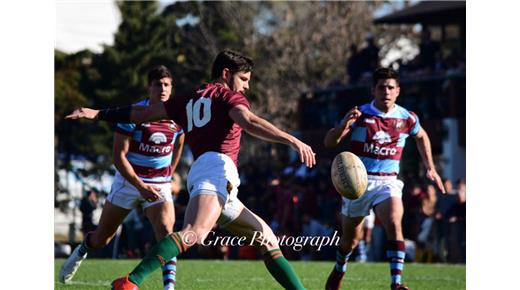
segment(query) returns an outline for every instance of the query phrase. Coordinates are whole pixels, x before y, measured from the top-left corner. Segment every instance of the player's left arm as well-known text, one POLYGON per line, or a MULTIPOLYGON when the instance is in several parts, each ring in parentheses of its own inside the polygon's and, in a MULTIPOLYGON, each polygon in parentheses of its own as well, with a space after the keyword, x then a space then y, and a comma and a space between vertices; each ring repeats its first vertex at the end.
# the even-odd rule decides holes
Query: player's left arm
POLYGON ((431 143, 427 133, 421 126, 418 132, 414 137, 416 141, 419 152, 421 156, 423 162, 427 170, 427 178, 434 182, 443 194, 445 191, 442 181, 441 177, 437 174, 433 160, 431 148, 431 143))
POLYGON ((171 165, 172 171, 172 176, 175 171, 182 155, 183 147, 185 138, 185 134, 183 133, 177 137, 175 141, 174 148, 175 148, 172 157, 172 161, 171 165))

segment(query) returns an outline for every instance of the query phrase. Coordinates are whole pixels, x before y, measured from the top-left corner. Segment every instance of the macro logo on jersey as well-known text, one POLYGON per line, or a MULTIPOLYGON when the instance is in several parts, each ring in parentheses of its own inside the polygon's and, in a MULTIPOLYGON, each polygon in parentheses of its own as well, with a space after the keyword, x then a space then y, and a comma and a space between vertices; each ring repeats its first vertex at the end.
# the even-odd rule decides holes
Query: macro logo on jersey
POLYGON ((409 135, 413 135, 417 134, 420 127, 418 119, 415 114, 397 105, 396 107, 386 114, 381 112, 374 107, 371 102, 360 107, 362 115, 351 127, 351 139, 349 151, 358 155, 363 162, 369 175, 397 175, 399 171, 399 163, 406 139, 409 135))
MULTIPOLYGON (((363 151, 369 153, 376 155, 386 156, 387 155, 395 155, 398 151, 394 148, 375 145, 374 143, 364 143, 363 146, 363 151)), ((391 138, 389 134, 383 131, 377 131, 372 138, 372 140, 381 145, 387 143, 391 143, 391 138)))
POLYGON ((391 142, 391 138, 389 134, 383 131, 379 131, 375 133, 372 139, 380 144, 389 143, 391 142))
MULTIPOLYGON (((138 124, 118 124, 115 132, 117 132, 131 137, 129 150, 127 154, 127 158, 136 173, 143 181, 151 183, 162 183, 171 181, 171 166, 172 154, 176 138, 183 133, 182 129, 172 121, 168 120, 138 124)), ((148 102, 141 102, 137 105, 148 105, 148 102)))
POLYGON ((157 133, 154 133, 150 136, 149 141, 151 141, 155 143, 156 144, 164 143, 168 140, 167 139, 164 133, 159 132, 155 132, 157 133))

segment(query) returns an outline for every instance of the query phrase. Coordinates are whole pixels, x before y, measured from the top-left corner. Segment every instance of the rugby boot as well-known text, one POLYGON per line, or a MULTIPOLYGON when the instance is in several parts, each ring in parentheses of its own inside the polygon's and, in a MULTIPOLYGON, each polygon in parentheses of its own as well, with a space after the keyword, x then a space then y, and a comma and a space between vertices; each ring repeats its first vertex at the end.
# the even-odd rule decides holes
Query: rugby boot
POLYGON ((86 252, 83 256, 79 252, 81 245, 78 245, 62 266, 59 273, 59 281, 63 283, 68 283, 73 277, 79 268, 82 261, 86 259, 87 255, 87 253, 86 252))
POLYGON ((112 290, 137 290, 139 289, 138 286, 133 283, 128 279, 128 274, 127 276, 119 278, 113 281, 111 285, 112 285, 112 290))
POLYGON ((391 290, 409 290, 409 288, 403 285, 399 284, 392 284, 391 286, 391 290))

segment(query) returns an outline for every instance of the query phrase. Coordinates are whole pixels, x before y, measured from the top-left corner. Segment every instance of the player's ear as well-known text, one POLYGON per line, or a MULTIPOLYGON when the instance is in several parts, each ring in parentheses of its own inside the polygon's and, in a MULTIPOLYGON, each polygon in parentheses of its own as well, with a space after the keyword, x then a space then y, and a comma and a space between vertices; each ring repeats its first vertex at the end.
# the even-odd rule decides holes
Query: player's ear
POLYGON ((228 81, 231 76, 231 72, 228 68, 224 68, 222 71, 222 72, 221 76, 223 80, 228 81))

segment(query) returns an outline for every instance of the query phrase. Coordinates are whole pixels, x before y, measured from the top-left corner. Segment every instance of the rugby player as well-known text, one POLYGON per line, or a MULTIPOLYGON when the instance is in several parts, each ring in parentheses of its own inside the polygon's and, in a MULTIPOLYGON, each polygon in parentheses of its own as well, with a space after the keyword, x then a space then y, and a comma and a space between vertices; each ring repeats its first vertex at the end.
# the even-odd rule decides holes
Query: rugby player
POLYGON ((416 140, 417 146, 426 169, 426 176, 438 186, 443 193, 445 191, 441 179, 436 171, 432 158, 430 140, 425 130, 421 127, 416 114, 396 104, 396 100, 400 93, 399 76, 393 69, 379 68, 373 72, 373 80, 372 89, 373 101, 350 110, 336 127, 329 130, 326 135, 324 141, 325 147, 332 148, 338 145, 343 139, 348 139, 348 150, 360 157, 367 170, 368 176, 368 184, 366 192, 357 200, 342 199, 341 223, 342 233, 336 256, 336 264, 329 276, 325 288, 329 289, 340 289, 342 279, 347 269, 347 262, 353 250, 358 244, 362 236, 363 219, 373 209, 385 229, 388 241, 387 248, 387 257, 390 263, 391 283, 391 289, 398 289, 403 290, 408 288, 402 284, 402 274, 405 256, 405 245, 401 225, 403 213, 402 192, 403 182, 396 178, 399 171, 399 165, 406 138, 411 135, 416 140))
MULTIPOLYGON (((175 170, 181 156, 184 140, 184 131, 175 122, 163 118, 157 121, 136 124, 131 122, 117 124, 114 136, 113 154, 114 164, 117 170, 112 187, 103 208, 98 227, 92 232, 88 233, 81 244, 76 248, 63 265, 59 274, 59 280, 65 283, 71 280, 89 251, 103 247, 113 239, 117 229, 131 210, 140 204, 151 224, 157 241, 172 233, 175 217, 171 189, 172 175, 175 170)), ((164 66, 158 66, 148 72, 148 88, 149 98, 135 104, 141 106, 152 106, 169 100, 172 90, 172 76, 169 70, 164 66)), ((163 265, 163 282, 165 290, 174 289, 176 266, 176 257, 174 257, 163 265)))
POLYGON ((276 237, 266 222, 244 206, 237 196, 240 181, 237 169, 237 163, 242 129, 260 139, 288 145, 298 153, 302 163, 309 167, 315 166, 315 155, 311 147, 251 112, 249 102, 244 93, 248 89, 254 64, 252 59, 230 50, 224 50, 218 54, 213 64, 212 73, 213 82, 202 86, 190 95, 185 97, 177 97, 164 103, 147 107, 133 106, 101 110, 85 108, 76 109, 67 119, 85 118, 139 123, 168 118, 181 125, 185 132, 187 141, 194 155, 195 160, 188 175, 187 186, 190 196, 186 211, 184 227, 180 232, 176 232, 160 241, 128 276, 117 279, 112 283, 114 289, 137 289, 144 279, 165 261, 182 253, 195 244, 201 244, 216 223, 235 235, 247 238, 248 242, 253 242, 263 254, 266 267, 279 284, 286 289, 305 289, 298 277, 280 250, 276 237))

